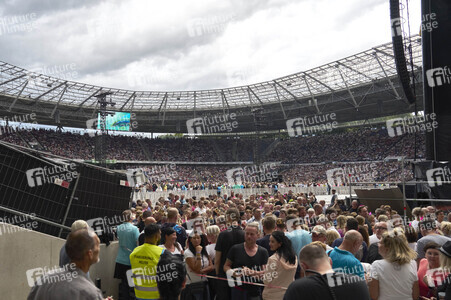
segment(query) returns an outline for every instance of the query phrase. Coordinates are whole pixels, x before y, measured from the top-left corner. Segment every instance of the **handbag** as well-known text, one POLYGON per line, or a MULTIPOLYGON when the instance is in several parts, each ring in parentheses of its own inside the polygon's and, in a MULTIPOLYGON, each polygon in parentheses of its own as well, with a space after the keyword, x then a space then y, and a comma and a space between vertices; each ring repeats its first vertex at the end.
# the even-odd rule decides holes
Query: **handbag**
MULTIPOLYGON (((207 281, 200 281, 192 283, 191 283, 185 286, 185 287, 182 291, 180 299, 183 300, 190 300, 197 299, 193 296, 196 294, 201 294, 203 299, 204 297, 205 299, 207 281)), ((187 275, 191 282, 191 277, 187 272, 187 275)))
POLYGON ((190 300, 197 299, 193 296, 196 294, 201 294, 203 299, 204 297, 205 299, 206 287, 206 281, 202 281, 194 283, 193 283, 186 285, 181 294, 180 300, 190 300))

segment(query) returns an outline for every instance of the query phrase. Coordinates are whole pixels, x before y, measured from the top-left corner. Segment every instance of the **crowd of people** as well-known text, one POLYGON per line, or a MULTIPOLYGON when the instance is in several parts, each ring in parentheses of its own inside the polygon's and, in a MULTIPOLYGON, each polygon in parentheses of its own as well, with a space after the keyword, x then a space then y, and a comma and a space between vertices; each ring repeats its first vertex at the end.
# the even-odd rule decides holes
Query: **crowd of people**
MULTIPOLYGON (((405 156, 409 158, 415 158, 415 139, 410 134, 393 137, 388 136, 386 129, 376 129, 360 128, 351 131, 341 132, 333 132, 314 136, 274 138, 260 138, 258 151, 265 161, 275 161, 287 164, 307 163, 365 161, 381 160, 388 156, 405 156), (266 149, 274 142, 271 153, 266 153, 266 149)), ((198 138, 157 138, 151 139, 139 136, 108 135, 105 140, 107 159, 116 160, 145 161, 224 162, 240 161, 247 162, 254 160, 253 151, 255 140, 243 137, 213 138, 208 139, 198 138)), ((39 129, 23 130, 8 130, 0 136, 1 140, 24 146, 31 143, 38 143, 44 150, 60 156, 88 160, 94 159, 95 155, 94 147, 96 143, 96 136, 69 132, 58 132, 48 129, 39 129)), ((424 135, 418 133, 416 142, 417 146, 416 158, 423 158, 425 151, 425 142, 424 135)))
MULTIPOLYGON (((274 188, 276 184, 278 188, 289 187, 314 187, 343 186, 348 185, 348 173, 352 174, 351 183, 385 182, 390 183, 413 180, 413 170, 406 162, 403 175, 401 162, 378 162, 364 163, 334 163, 312 164, 289 166, 276 166, 266 171, 274 176, 273 180, 264 181, 252 180, 254 177, 246 175, 240 176, 241 182, 239 188, 274 188), (328 177, 327 171, 339 168, 343 169, 341 176, 334 175, 334 180, 328 177)), ((161 191, 211 190, 236 188, 236 180, 229 181, 228 171, 236 166, 219 165, 203 166, 195 165, 191 166, 181 165, 126 165, 125 168, 129 170, 141 170, 146 177, 146 183, 140 185, 135 191, 144 197, 148 192, 161 191)))
MULTIPOLYGON (((119 245, 113 277, 121 280, 119 299, 180 299, 240 299, 382 299, 451 299, 451 214, 432 206, 414 208, 410 220, 386 204, 371 210, 354 199, 350 204, 338 199, 334 189, 329 201, 317 200, 314 194, 292 193, 256 194, 246 197, 238 193, 212 195, 198 199, 172 193, 153 204, 150 200, 132 202, 130 208, 122 213, 122 222, 115 230, 119 245)), ((83 279, 70 287, 62 285, 73 293, 79 288, 93 295, 91 299, 102 299, 92 283, 87 289, 85 279, 90 266, 98 260, 97 237, 89 233, 88 226, 80 220, 75 222, 61 252, 62 262, 74 262, 78 272, 83 272, 83 279), (73 246, 81 237, 93 239, 90 243, 73 246)), ((58 284, 49 282, 33 288, 28 299, 42 299, 36 295, 47 295, 50 290, 58 294, 58 284)))

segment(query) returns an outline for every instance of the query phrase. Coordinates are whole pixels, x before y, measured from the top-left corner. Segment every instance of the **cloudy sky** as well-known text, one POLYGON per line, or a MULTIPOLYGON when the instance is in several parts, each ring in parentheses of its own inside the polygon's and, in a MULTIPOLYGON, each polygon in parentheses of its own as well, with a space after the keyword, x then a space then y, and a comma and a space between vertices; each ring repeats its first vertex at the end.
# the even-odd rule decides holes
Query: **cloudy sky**
MULTIPOLYGON (((20 67, 71 80, 109 87, 137 90, 196 90, 229 87, 273 79, 319 66, 391 41, 388 0, 215 0, 168 0, 164 1, 146 0, 39 0, 3 0, 0 4, 0 60, 20 67)), ((420 0, 409 3, 412 34, 418 33, 420 24, 420 0)))

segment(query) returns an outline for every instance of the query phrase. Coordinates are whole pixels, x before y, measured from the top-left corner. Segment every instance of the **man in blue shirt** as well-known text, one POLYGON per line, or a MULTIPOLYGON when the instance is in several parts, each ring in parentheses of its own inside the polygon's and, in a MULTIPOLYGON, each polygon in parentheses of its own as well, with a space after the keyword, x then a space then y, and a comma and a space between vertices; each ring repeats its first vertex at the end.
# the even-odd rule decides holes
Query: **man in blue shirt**
POLYGON ((348 274, 353 274, 358 276, 364 279, 364 271, 363 267, 358 259, 353 255, 358 251, 363 240, 362 235, 358 231, 354 230, 348 230, 345 235, 343 241, 339 247, 336 247, 332 250, 328 252, 328 254, 332 261, 332 268, 337 272, 342 272, 348 274))
POLYGON ((122 213, 123 223, 117 227, 117 235, 119 242, 119 246, 118 253, 116 259, 116 264, 115 269, 114 278, 121 279, 122 282, 121 287, 121 293, 125 300, 130 299, 130 289, 127 278, 126 274, 127 270, 131 269, 130 255, 137 246, 138 245, 139 231, 137 227, 132 224, 131 219, 131 210, 126 210, 122 213))
POLYGON ((302 248, 306 245, 312 242, 312 240, 311 236, 308 231, 304 230, 301 228, 302 222, 297 216, 293 215, 289 215, 288 217, 287 215, 287 227, 292 226, 294 227, 294 230, 286 234, 286 235, 290 240, 292 244, 292 246, 299 260, 299 255, 302 248))

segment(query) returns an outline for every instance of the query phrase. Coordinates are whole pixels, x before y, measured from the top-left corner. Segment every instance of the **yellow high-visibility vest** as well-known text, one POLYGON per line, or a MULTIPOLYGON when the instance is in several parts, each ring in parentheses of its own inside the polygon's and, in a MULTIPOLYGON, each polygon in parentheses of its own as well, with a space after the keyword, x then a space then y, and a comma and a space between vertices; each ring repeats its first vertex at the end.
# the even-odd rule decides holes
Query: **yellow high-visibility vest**
POLYGON ((157 286, 157 265, 164 248, 162 248, 145 242, 142 246, 136 247, 130 255, 131 268, 130 273, 133 280, 135 293, 136 297, 142 299, 159 299, 160 297, 157 286))

